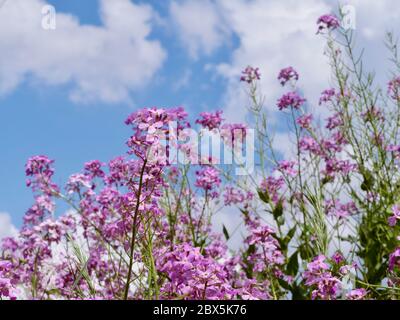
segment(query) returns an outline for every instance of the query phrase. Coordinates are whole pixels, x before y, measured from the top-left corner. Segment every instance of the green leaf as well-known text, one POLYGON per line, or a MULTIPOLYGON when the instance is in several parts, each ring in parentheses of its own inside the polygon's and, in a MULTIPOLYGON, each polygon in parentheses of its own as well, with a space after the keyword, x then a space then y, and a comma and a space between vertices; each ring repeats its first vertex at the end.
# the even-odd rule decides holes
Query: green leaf
POLYGON ((260 188, 258 191, 259 198, 264 202, 268 204, 270 203, 270 198, 268 192, 269 191, 262 191, 260 188))
POLYGON ((365 169, 362 172, 363 177, 363 181, 360 187, 363 191, 367 191, 372 190, 374 183, 374 178, 371 172, 365 169))
POLYGON ((290 229, 287 234, 285 238, 286 238, 288 243, 290 242, 290 241, 293 237, 295 233, 296 229, 296 225, 290 229))
POLYGON ((302 288, 296 284, 293 284, 292 287, 292 291, 291 289, 292 295, 292 299, 295 300, 305 300, 306 298, 306 291, 302 288))
POLYGON ((280 216, 282 216, 283 212, 283 206, 282 201, 279 201, 275 207, 272 213, 276 221, 280 216))
POLYGON ((278 282, 282 288, 283 288, 288 291, 291 291, 291 287, 285 280, 278 278, 278 282))
POLYGON ((294 276, 297 274, 299 268, 298 257, 298 253, 296 250, 289 259, 286 270, 287 274, 294 276))
POLYGON ((226 240, 229 240, 230 238, 229 232, 228 231, 224 224, 223 225, 223 233, 225 237, 226 240))
POLYGON ((324 177, 321 181, 321 182, 323 186, 329 183, 334 181, 334 178, 332 177, 326 176, 328 177, 324 177))

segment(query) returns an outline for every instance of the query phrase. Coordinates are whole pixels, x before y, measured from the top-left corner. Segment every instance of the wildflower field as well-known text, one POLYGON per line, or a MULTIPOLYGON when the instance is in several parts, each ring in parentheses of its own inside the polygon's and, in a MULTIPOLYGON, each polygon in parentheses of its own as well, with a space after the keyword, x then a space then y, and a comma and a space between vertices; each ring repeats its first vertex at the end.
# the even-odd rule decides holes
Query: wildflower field
POLYGON ((25 170, 27 187, 32 190, 33 204, 27 211, 17 235, 3 238, 0 250, 0 299, 41 299, 202 300, 247 300, 316 299, 329 300, 400 299, 400 75, 400 61, 394 36, 388 33, 386 41, 393 65, 392 74, 381 88, 372 75, 364 70, 362 57, 354 49, 353 32, 342 29, 335 15, 323 15, 317 20, 315 37, 325 37, 328 62, 331 69, 332 85, 321 93, 316 114, 311 111, 302 90, 302 80, 309 75, 297 73, 295 66, 282 69, 275 77, 285 92, 275 106, 286 120, 285 125, 294 138, 291 142, 292 158, 283 158, 274 150, 274 139, 259 82, 267 71, 249 65, 238 79, 248 96, 247 110, 252 115, 248 123, 230 123, 221 110, 189 115, 183 107, 152 107, 140 109, 127 116, 125 123, 131 130, 131 135, 116 143, 126 143, 126 154, 111 159, 106 163, 96 160, 88 161, 61 186, 54 180, 56 161, 42 154, 27 159, 25 170), (215 226, 213 220, 221 210, 240 210, 240 221, 235 221, 238 230, 228 229, 224 224, 215 226), (198 137, 216 138, 203 149, 198 144, 198 137), (230 246, 232 236, 241 236, 240 246, 230 246), (209 150, 225 151, 223 161, 209 150), (69 210, 56 210, 61 205, 69 210))

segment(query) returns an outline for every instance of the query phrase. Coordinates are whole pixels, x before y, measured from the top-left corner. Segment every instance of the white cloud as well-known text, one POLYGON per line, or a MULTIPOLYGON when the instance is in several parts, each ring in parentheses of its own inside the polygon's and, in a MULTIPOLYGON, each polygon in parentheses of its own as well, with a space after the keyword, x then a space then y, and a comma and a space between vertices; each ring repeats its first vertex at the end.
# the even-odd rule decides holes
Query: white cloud
POLYGON ((378 1, 368 0, 348 0, 342 4, 346 4, 353 5, 356 13, 356 32, 360 32, 362 36, 368 39, 374 39, 380 41, 385 31, 388 30, 397 31, 400 24, 400 8, 398 5, 398 1, 394 0, 382 0, 378 1))
POLYGON ((212 53, 223 44, 226 42, 227 38, 230 34, 229 29, 225 23, 223 14, 218 10, 214 2, 207 0, 200 1, 192 0, 181 2, 171 2, 170 9, 170 15, 178 30, 178 33, 183 44, 187 49, 192 57, 193 58, 197 58, 200 53, 208 55, 212 53))
POLYGON ((180 77, 175 81, 173 85, 173 89, 176 91, 178 91, 189 86, 191 77, 192 77, 192 72, 190 69, 186 69, 180 77))
POLYGON ((356 28, 355 32, 359 50, 365 47, 364 58, 364 68, 370 71, 376 72, 376 79, 379 84, 385 86, 390 76, 389 70, 393 69, 393 65, 388 58, 391 57, 384 43, 385 37, 385 33, 389 31, 394 32, 395 39, 400 36, 398 31, 400 28, 400 7, 398 1, 394 0, 383 0, 379 1, 367 0, 348 0, 347 3, 354 6, 356 17, 356 28))
POLYGON ((212 227, 214 232, 223 235, 223 225, 227 230, 230 238, 227 242, 228 247, 233 250, 239 250, 243 245, 243 241, 246 235, 247 235, 247 231, 243 222, 243 218, 241 213, 239 209, 233 206, 225 206, 219 211, 213 215, 212 220, 212 227))
POLYGON ((253 1, 238 1, 220 0, 219 3, 232 29, 239 37, 240 45, 233 54, 231 63, 217 65, 217 71, 229 81, 227 93, 225 98, 226 112, 228 116, 234 115, 236 121, 242 121, 246 112, 244 108, 246 101, 243 92, 243 85, 239 83, 238 78, 240 73, 248 64, 259 67, 262 73, 261 90, 265 95, 266 106, 272 115, 277 114, 276 101, 283 92, 276 78, 280 69, 292 65, 300 74, 299 86, 303 89, 306 96, 313 102, 322 90, 328 85, 329 75, 327 61, 323 55, 324 41, 316 35, 316 20, 322 13, 329 12, 329 7, 320 0, 297 1, 293 0, 283 1, 272 0, 268 1, 257 0, 253 1))
POLYGON ((129 101, 131 92, 143 88, 161 67, 166 57, 166 53, 159 41, 149 40, 153 20, 157 18, 156 14, 150 6, 145 4, 135 4, 128 0, 100 0, 100 13, 103 26, 82 25, 73 15, 57 12, 56 30, 44 30, 41 26, 41 8, 47 3, 42 0, 14 0, 6 2, 0 10, 0 46, 1 50, 0 67, 0 94, 10 93, 19 85, 28 79, 32 79, 48 85, 59 85, 72 84, 70 98, 77 102, 92 102, 99 101, 110 103, 129 101))
POLYGON ((17 233, 17 228, 12 224, 12 220, 10 215, 7 213, 0 212, 0 240, 4 238, 5 237, 11 236, 15 236, 17 233))
MULTIPOLYGON (((235 121, 244 121, 245 114, 246 96, 243 91, 243 85, 238 82, 240 71, 249 64, 260 68, 262 73, 261 90, 265 95, 267 108, 270 112, 270 121, 274 122, 274 118, 279 112, 276 107, 276 101, 285 89, 281 88, 276 78, 280 69, 290 65, 300 72, 300 78, 299 85, 314 111, 318 114, 327 113, 316 105, 320 92, 330 86, 330 70, 327 59, 324 55, 325 40, 320 36, 316 36, 316 20, 321 14, 337 11, 337 4, 327 0, 286 1, 272 0, 267 1, 259 0, 248 1, 244 0, 233 1, 227 0, 216 0, 216 8, 224 14, 224 19, 231 29, 239 38, 239 46, 232 54, 231 61, 216 66, 215 70, 229 81, 225 97, 225 115, 235 121)), ((389 65, 387 60, 388 54, 383 43, 384 31, 391 30, 396 31, 400 25, 400 8, 395 0, 374 1, 370 0, 350 0, 342 1, 342 5, 349 4, 355 6, 356 18, 356 32, 359 48, 366 47, 366 65, 371 69, 375 69, 378 73, 378 80, 382 81, 388 72, 389 65)))
MULTIPOLYGON (((217 41, 209 41, 208 48, 206 39, 217 39, 220 44, 226 42, 233 33, 239 40, 239 46, 232 52, 230 60, 217 65, 207 65, 207 71, 213 71, 227 81, 227 87, 223 96, 225 117, 229 121, 242 122, 246 120, 248 99, 243 84, 238 81, 241 71, 249 64, 260 68, 262 75, 260 91, 265 95, 265 103, 269 123, 284 128, 287 123, 278 124, 282 119, 276 105, 276 101, 287 88, 282 89, 276 78, 281 68, 291 65, 300 73, 299 87, 304 93, 313 112, 325 119, 327 111, 317 105, 321 91, 331 86, 330 70, 328 59, 324 56, 325 40, 322 36, 316 35, 316 21, 321 14, 337 11, 337 4, 327 0, 284 1, 274 0, 220 0, 200 2, 189 0, 172 5, 173 18, 178 22, 181 39, 194 54, 207 53, 217 46, 217 41), (200 20, 207 13, 212 21, 200 20), (215 23, 215 17, 219 17, 220 23, 215 23)), ((378 80, 382 81, 388 73, 387 53, 383 44, 383 37, 386 30, 400 27, 400 8, 395 0, 374 1, 370 0, 350 0, 342 1, 342 5, 347 4, 354 5, 356 14, 356 32, 359 37, 359 47, 366 46, 367 66, 378 71, 378 80)), ((276 144, 282 153, 288 155, 291 151, 290 140, 286 133, 278 131, 276 144)))

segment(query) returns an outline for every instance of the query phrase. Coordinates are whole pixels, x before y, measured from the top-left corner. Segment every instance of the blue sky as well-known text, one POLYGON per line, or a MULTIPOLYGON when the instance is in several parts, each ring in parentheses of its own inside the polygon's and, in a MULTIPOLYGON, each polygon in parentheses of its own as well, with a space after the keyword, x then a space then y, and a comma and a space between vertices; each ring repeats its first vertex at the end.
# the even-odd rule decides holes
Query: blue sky
MULTIPOLYGON (((24 164, 31 155, 45 154, 56 161, 56 182, 63 185, 70 174, 80 171, 85 161, 97 159, 105 162, 127 151, 124 144, 130 133, 123 123, 128 114, 141 107, 156 106, 185 106, 193 117, 203 110, 223 109, 227 118, 233 121, 244 121, 246 114, 244 93, 237 80, 240 70, 248 64, 259 66, 263 75, 262 85, 273 122, 279 121, 274 112, 274 101, 283 93, 276 80, 278 69, 291 65, 300 71, 303 90, 313 107, 321 91, 329 86, 329 71, 323 53, 324 41, 315 35, 315 22, 319 15, 332 11, 337 7, 337 2, 325 0, 288 1, 262 0, 181 1, 77 0, 8 0, 0 9, 0 212, 10 214, 13 225, 20 226, 23 215, 33 201, 31 191, 25 187, 24 164), (46 4, 52 4, 57 10, 56 30, 43 30, 40 25, 42 17, 40 9, 46 4)), ((380 69, 379 80, 387 76, 383 42, 384 30, 399 26, 400 8, 395 0, 372 1, 368 0, 360 1, 349 1, 356 9, 360 44, 367 49, 372 67, 380 69), (376 12, 375 20, 369 18, 370 12, 376 12)), ((288 150, 286 132, 280 132, 277 123, 278 146, 283 154, 288 150)))

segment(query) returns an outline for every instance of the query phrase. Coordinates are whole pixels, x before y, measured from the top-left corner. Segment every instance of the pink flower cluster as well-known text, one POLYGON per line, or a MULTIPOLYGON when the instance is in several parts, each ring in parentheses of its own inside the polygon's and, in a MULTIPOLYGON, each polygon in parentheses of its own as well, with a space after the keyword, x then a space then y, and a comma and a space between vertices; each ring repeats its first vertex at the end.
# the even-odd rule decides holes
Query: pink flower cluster
MULTIPOLYGON (((344 260, 341 259, 336 261, 332 267, 329 263, 324 255, 319 255, 311 262, 307 264, 307 270, 303 273, 305 281, 305 284, 313 289, 311 295, 313 299, 333 300, 337 299, 342 292, 343 288, 341 279, 349 273, 351 269, 355 269, 358 267, 354 264, 350 265, 346 265, 344 260), (334 274, 330 269, 334 267, 339 268, 334 274)), ((367 297, 368 291, 363 288, 359 288, 357 289, 353 289, 346 293, 346 297, 350 300, 362 300, 367 297)))
POLYGON ((341 203, 337 200, 327 200, 325 204, 327 215, 332 215, 340 219, 346 218, 358 212, 357 208, 354 202, 352 201, 345 203, 341 203))
POLYGON ((200 253, 200 249, 194 247, 188 243, 184 243, 174 247, 171 252, 160 253, 160 258, 157 260, 158 270, 162 273, 169 279, 161 289, 163 299, 172 299, 176 298, 185 299, 209 299, 213 300, 232 299, 236 296, 237 292, 232 286, 229 281, 229 275, 226 268, 210 257, 206 257, 200 253))
POLYGON ((250 201, 253 199, 254 195, 253 193, 249 191, 245 192, 237 188, 230 186, 226 186, 225 189, 223 196, 224 196, 224 204, 227 206, 231 205, 244 204, 245 202, 250 201))
POLYGON ((285 94, 279 99, 277 103, 279 110, 281 110, 289 108, 299 109, 306 101, 307 100, 303 98, 296 92, 290 92, 285 94))
POLYGON ((318 32, 316 33, 320 33, 325 30, 333 30, 339 27, 340 25, 340 23, 337 17, 333 15, 329 14, 325 14, 325 15, 320 16, 317 21, 318 27, 318 32))
POLYGON ((222 115, 222 111, 217 111, 214 113, 208 112, 204 112, 200 113, 201 119, 197 119, 196 122, 197 123, 203 126, 203 128, 208 128, 209 130, 218 129, 220 126, 223 120, 221 116, 222 115))
POLYGON ((278 80, 279 80, 282 86, 283 86, 288 82, 293 80, 296 81, 299 79, 299 75, 296 70, 292 67, 288 67, 281 70, 278 76, 278 80))
POLYGON ((243 72, 242 70, 242 75, 240 79, 240 81, 249 83, 249 84, 257 80, 260 80, 261 76, 259 69, 260 68, 254 68, 250 66, 247 66, 243 72))
POLYGON ((7 298, 11 300, 16 300, 18 293, 18 292, 15 286, 16 282, 12 279, 11 279, 9 275, 13 266, 10 262, 6 261, 0 260, 0 300, 7 298))
POLYGON ((300 116, 300 117, 296 119, 296 123, 302 128, 305 129, 309 129, 312 121, 313 119, 313 115, 311 114, 305 114, 307 115, 300 116))
POLYGON ((265 180, 262 181, 260 186, 262 191, 266 192, 267 194, 269 199, 276 204, 281 200, 281 194, 280 192, 283 187, 285 184, 283 177, 279 177, 277 178, 272 176, 268 176, 265 180))
POLYGON ((389 269, 390 271, 394 271, 395 268, 398 267, 400 268, 400 248, 399 246, 389 257, 389 269))
MULTIPOLYGON (((197 176, 195 185, 200 188, 207 192, 212 190, 218 188, 221 183, 220 175, 218 170, 213 167, 209 166, 206 166, 201 169, 197 171, 196 172, 196 176, 197 176)), ((213 197, 214 197, 218 196, 214 192, 213 197)))
POLYGON ((328 102, 332 102, 332 98, 336 96, 337 96, 336 92, 334 88, 330 88, 332 89, 327 89, 322 92, 321 95, 319 102, 319 105, 321 105, 328 102))
POLYGON ((395 78, 391 80, 388 84, 388 93, 393 100, 399 101, 400 99, 400 77, 395 77, 395 78))
POLYGON ((388 222, 391 227, 394 227, 400 219, 400 206, 398 205, 394 205, 392 208, 393 215, 389 217, 388 222))

